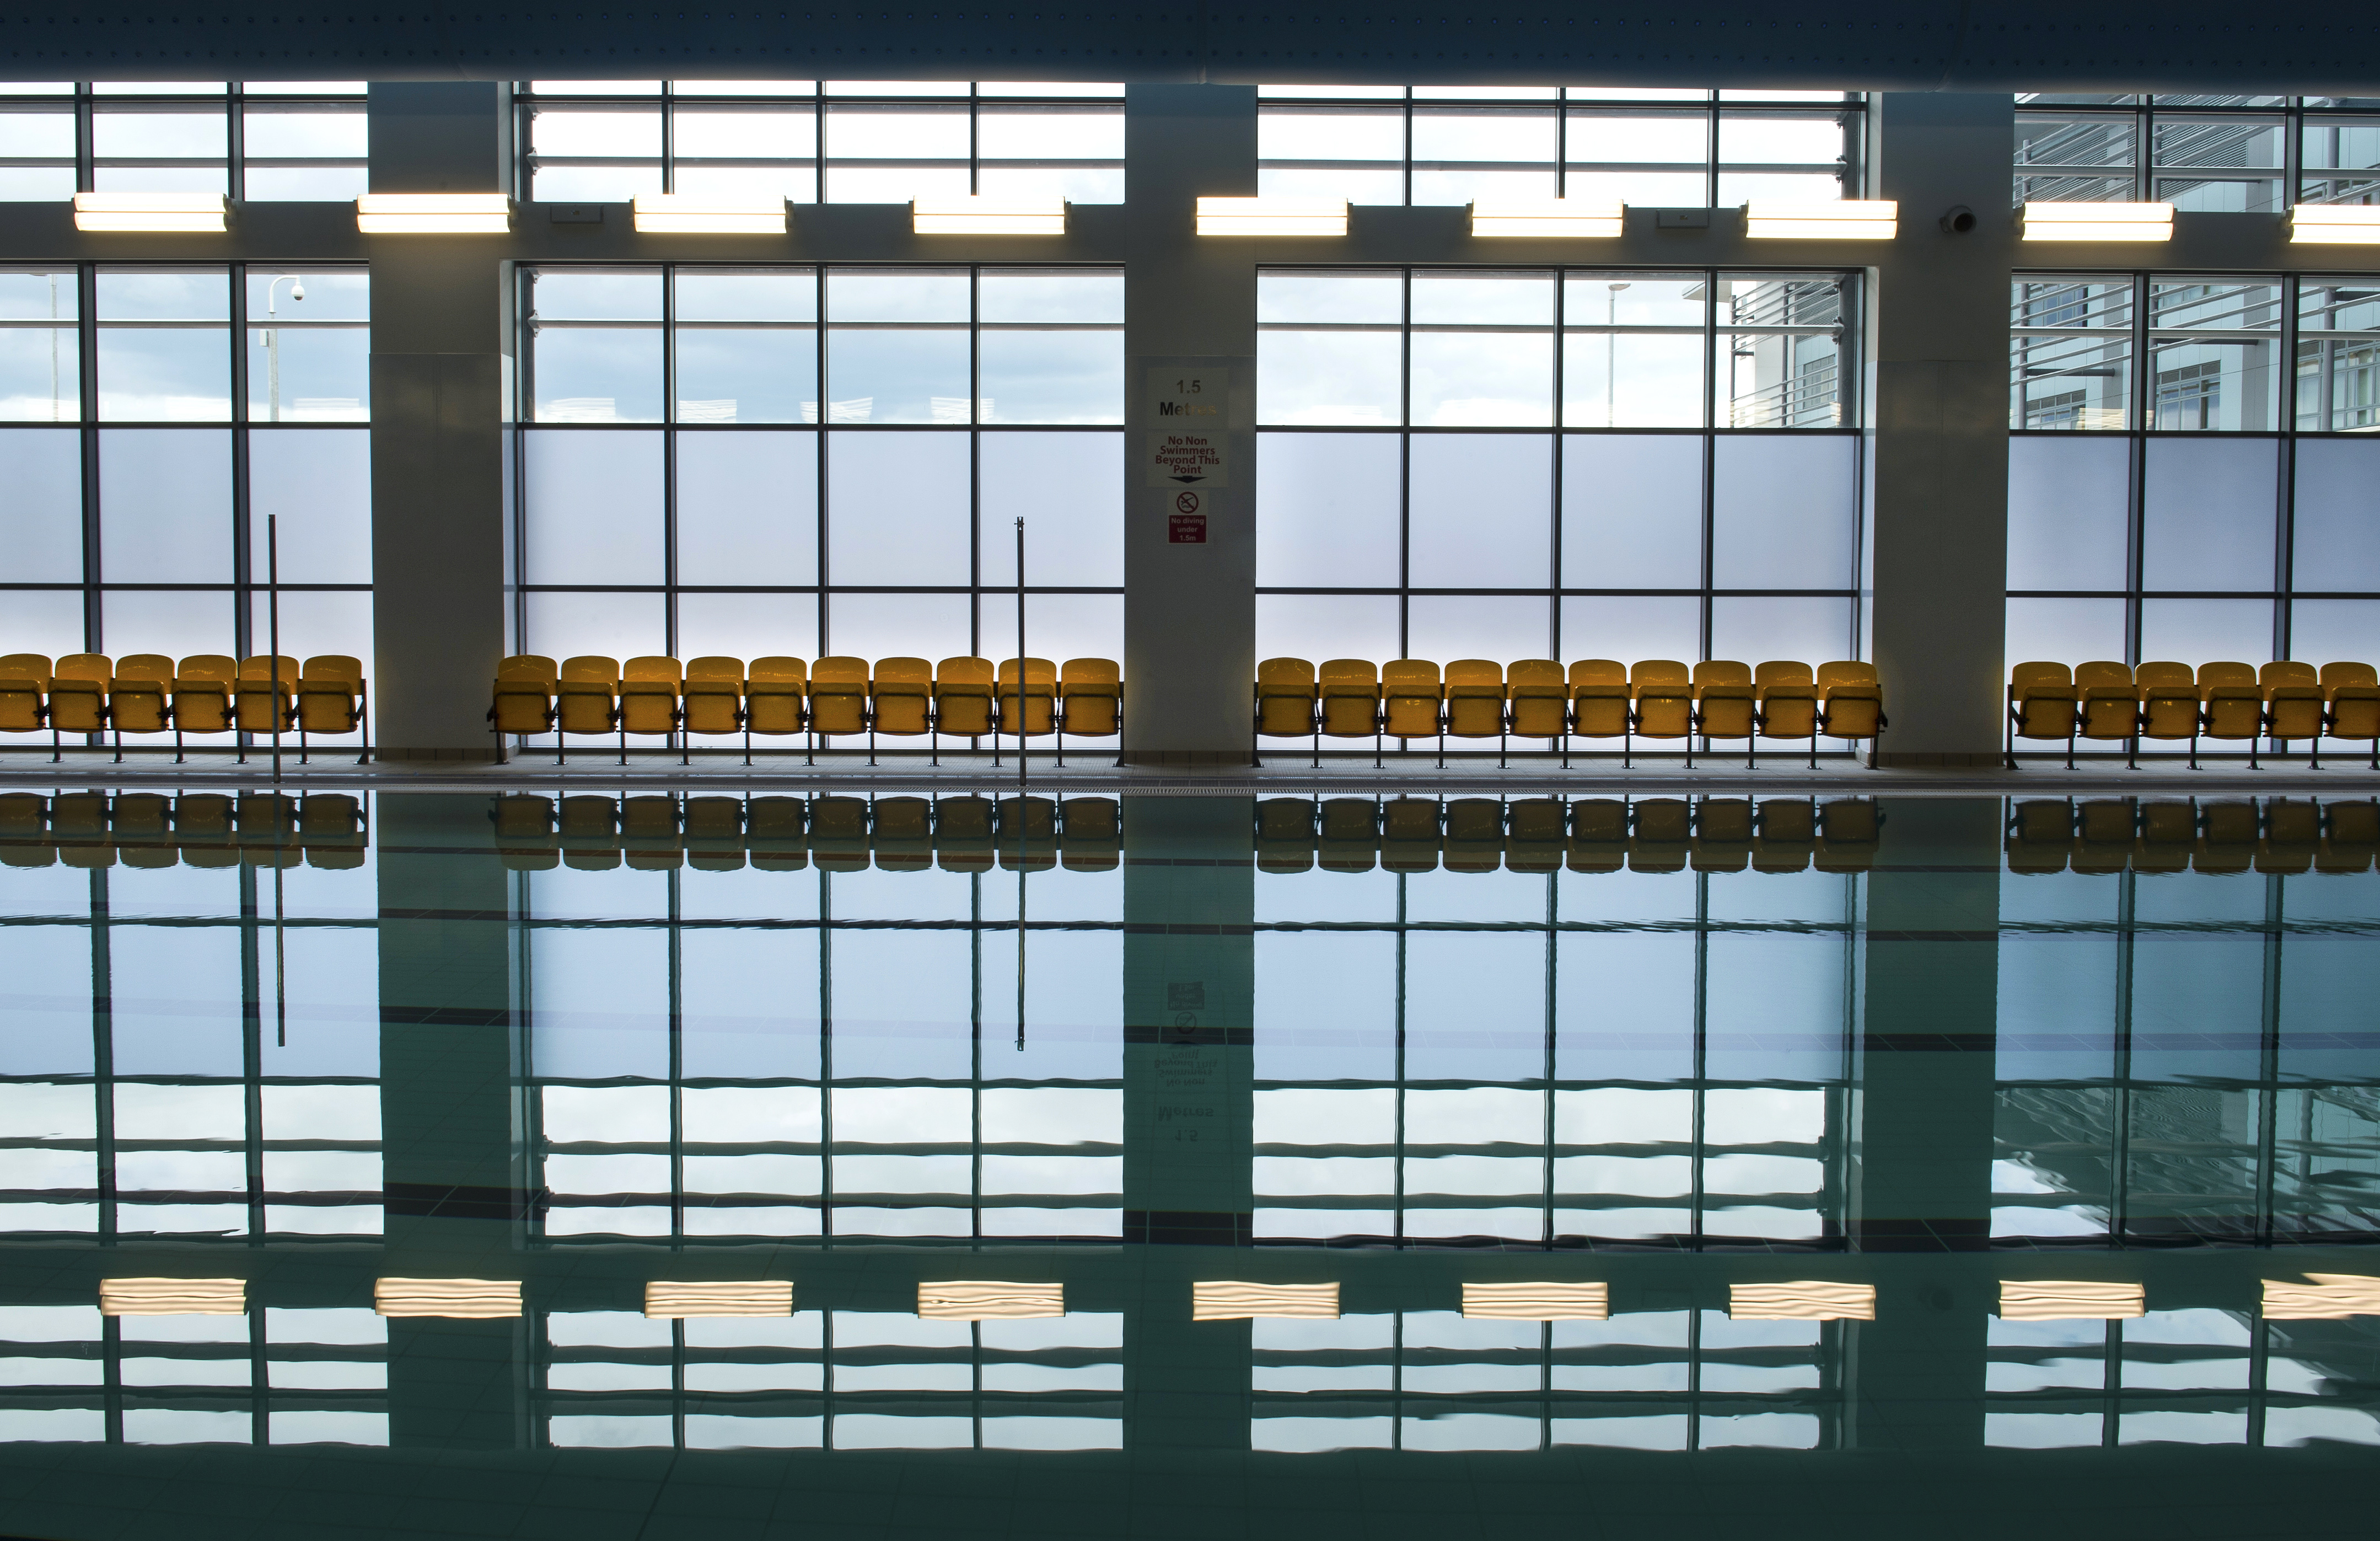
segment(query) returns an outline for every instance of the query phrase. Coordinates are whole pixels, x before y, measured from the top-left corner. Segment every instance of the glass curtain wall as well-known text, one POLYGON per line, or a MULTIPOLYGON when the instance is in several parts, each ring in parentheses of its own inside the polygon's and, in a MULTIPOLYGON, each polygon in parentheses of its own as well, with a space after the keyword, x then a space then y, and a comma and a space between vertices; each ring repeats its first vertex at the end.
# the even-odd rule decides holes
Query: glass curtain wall
POLYGON ((2118 273, 2020 274, 2012 295, 2008 661, 2326 661, 2364 658, 2380 621, 2380 445, 2372 438, 2380 290, 2361 276, 2308 274, 2225 276, 2118 273))
POLYGON ((1016 624, 1016 518, 1025 517, 1028 648, 1035 657, 1122 656, 1122 273, 1112 268, 655 267, 526 271, 518 500, 519 650, 555 656, 1013 656, 1016 624))
POLYGON ((522 195, 541 201, 619 201, 662 192, 812 202, 905 202, 923 196, 1062 197, 1082 204, 1123 201, 1123 86, 1094 83, 755 81, 535 81, 521 93, 522 195))
POLYGON ((2280 212, 2295 202, 2370 203, 2380 191, 2380 98, 2284 96, 2018 94, 2013 201, 2166 201, 2186 211, 2280 212))
POLYGON ((0 576, 15 646, 48 653, 261 654, 270 629, 268 529, 277 528, 282 651, 294 656, 341 652, 370 661, 371 628, 367 273, 362 268, 107 264, 0 270, 0 468, 12 489, 0 512, 12 559, 0 576))
POLYGON ((364 82, 70 82, 0 84, 0 201, 69 200, 77 191, 218 193, 251 201, 343 201, 367 191, 364 82))
POLYGON ((1864 99, 1846 93, 1536 88, 1335 87, 1282 84, 1259 86, 1259 191, 1265 195, 1339 197, 1362 204, 1462 204, 1479 200, 1595 199, 1647 206, 1729 207, 1755 198, 1828 201, 1857 195, 1864 151, 1864 99))
POLYGON ((1275 269, 1259 272, 1258 656, 1416 658, 1841 659, 1860 652, 1855 593, 1862 508, 1853 348, 1856 286, 1851 274, 1558 269, 1275 269))

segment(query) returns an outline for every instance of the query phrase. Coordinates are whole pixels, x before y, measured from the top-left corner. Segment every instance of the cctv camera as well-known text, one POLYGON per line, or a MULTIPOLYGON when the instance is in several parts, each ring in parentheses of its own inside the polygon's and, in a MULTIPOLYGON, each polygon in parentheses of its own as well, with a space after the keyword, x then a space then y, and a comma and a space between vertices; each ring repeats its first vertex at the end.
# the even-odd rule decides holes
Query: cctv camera
POLYGON ((1959 205, 1947 210, 1940 217, 1939 225, 1948 234, 1964 234, 1974 230, 1978 218, 1969 206, 1959 205))

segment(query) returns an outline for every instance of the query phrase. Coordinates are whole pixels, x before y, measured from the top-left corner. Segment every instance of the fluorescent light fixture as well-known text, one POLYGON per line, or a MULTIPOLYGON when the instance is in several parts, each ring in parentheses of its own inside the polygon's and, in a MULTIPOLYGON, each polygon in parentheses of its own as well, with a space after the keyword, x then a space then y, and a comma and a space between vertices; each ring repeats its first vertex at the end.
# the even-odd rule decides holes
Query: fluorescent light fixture
POLYGON ((2262 1315, 2268 1319, 2337 1319, 2350 1317, 2380 1315, 2380 1278, 2338 1274, 2308 1273, 2309 1285, 2277 1280, 2265 1280, 2262 1315))
POLYGON ((1851 200, 1819 201, 1754 200, 1744 204, 1745 234, 1748 238, 1863 240, 1889 240, 1898 233, 1898 205, 1896 200, 1851 200))
POLYGON ((1257 237, 1343 237, 1347 234, 1348 206, 1344 199, 1200 197, 1196 201, 1196 234, 1200 236, 1257 237))
POLYGON ((1334 1319, 1341 1316, 1337 1282, 1312 1284, 1278 1284, 1228 1280, 1193 1282, 1193 1321, 1275 1317, 1334 1319))
POLYGON ((373 234, 504 234, 512 230, 512 200, 503 193, 446 193, 395 194, 366 194, 357 200, 358 232, 373 234))
POLYGON ((2006 1320, 2108 1319, 2139 1317, 2144 1314, 2144 1289, 2139 1282, 2053 1280, 2003 1280, 2000 1289, 1998 1315, 2006 1320))
POLYGON ((913 234, 924 235, 1062 236, 1066 232, 1067 204, 1061 199, 1010 199, 970 197, 946 197, 912 200, 913 234))
POLYGON ((921 1318, 966 1321, 1060 1317, 1065 1315, 1062 1283, 1032 1283, 958 1280, 919 1283, 917 1314, 921 1318))
POLYGON ((1833 1319, 1875 1320, 1876 1292, 1873 1284, 1818 1280, 1803 1280, 1765 1283, 1737 1283, 1730 1285, 1730 1318, 1737 1320, 1833 1319))
POLYGON ((674 1318, 723 1317, 785 1317, 791 1315, 793 1285, 788 1280, 720 1282, 649 1281, 645 1290, 644 1316, 650 1318, 674 1318))
POLYGON ((383 1317, 444 1317, 476 1319, 517 1317, 522 1314, 521 1289, 519 1281, 468 1279, 381 1278, 374 1281, 374 1309, 383 1317))
POLYGON ((2131 242, 2157 242, 2170 240, 2172 234, 2173 205, 2164 202, 2142 203, 2029 201, 2022 206, 2023 239, 2028 240, 2131 242))
POLYGON ((633 201, 634 227, 638 233, 783 235, 787 231, 787 212, 783 198, 756 200, 682 195, 638 195, 633 201))
POLYGON ((230 200, 220 194, 79 192, 74 196, 75 227, 81 232, 219 233, 226 231, 230 200))
POLYGON ((245 1280, 238 1279, 123 1278, 100 1280, 100 1308, 104 1316, 185 1315, 240 1315, 245 1309, 245 1280))
POLYGON ((1467 1318, 1529 1320, 1603 1320, 1609 1317, 1608 1286, 1604 1281, 1583 1282, 1464 1282, 1462 1287, 1462 1315, 1467 1318))
POLYGON ((2298 244, 2380 244, 2380 205, 2305 204, 2296 204, 2291 212, 2291 242, 2298 244))
POLYGON ((1471 234, 1474 237, 1613 238, 1623 234, 1624 206, 1621 202, 1575 199, 1527 201, 1475 201, 1471 207, 1471 234))

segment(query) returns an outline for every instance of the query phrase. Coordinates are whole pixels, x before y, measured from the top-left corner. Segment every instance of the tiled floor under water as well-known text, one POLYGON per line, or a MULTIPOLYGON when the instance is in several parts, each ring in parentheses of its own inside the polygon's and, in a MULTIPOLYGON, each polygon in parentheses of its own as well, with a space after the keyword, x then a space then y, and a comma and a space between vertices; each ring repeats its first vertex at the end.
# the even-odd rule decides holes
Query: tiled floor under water
POLYGON ((589 795, 71 788, 0 797, 0 1537, 924 1537, 2233 1536, 2362 1533, 2380 1438, 2380 845, 2372 800, 1949 797, 1358 798, 589 795))

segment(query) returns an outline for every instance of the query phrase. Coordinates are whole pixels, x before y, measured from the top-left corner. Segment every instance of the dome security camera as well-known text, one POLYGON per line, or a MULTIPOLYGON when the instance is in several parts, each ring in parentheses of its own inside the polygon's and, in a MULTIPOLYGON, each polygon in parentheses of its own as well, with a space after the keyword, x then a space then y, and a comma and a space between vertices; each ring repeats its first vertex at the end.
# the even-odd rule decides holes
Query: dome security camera
POLYGON ((1948 210, 1940 216, 1939 224, 1945 233, 1958 235, 1972 232, 1976 226, 1977 217, 1971 207, 1964 205, 1956 205, 1948 210))

